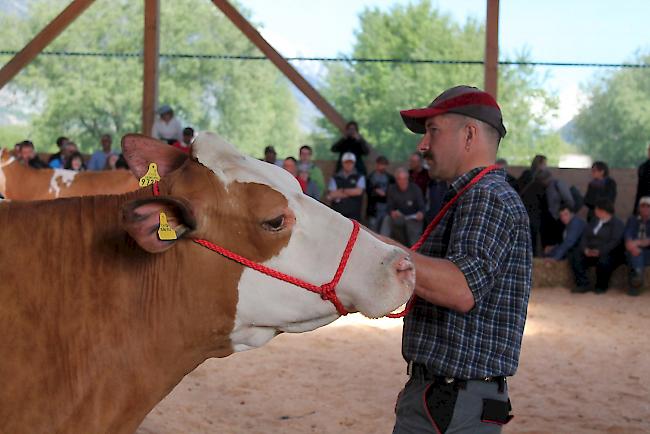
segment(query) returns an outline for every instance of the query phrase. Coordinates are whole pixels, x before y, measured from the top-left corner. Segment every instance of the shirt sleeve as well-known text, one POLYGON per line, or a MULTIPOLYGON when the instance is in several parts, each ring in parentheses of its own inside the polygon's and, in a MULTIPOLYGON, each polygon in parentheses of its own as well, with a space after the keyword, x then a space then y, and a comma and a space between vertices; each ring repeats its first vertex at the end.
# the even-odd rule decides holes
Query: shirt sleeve
POLYGON ((632 215, 628 220, 625 227, 624 234, 624 238, 626 241, 630 240, 634 240, 638 238, 638 229, 636 226, 636 218, 632 215))
POLYGON ((364 176, 360 176, 357 182, 356 188, 366 189, 366 183, 365 178, 364 176))
POLYGON ((511 235, 514 231, 514 221, 505 204, 497 197, 495 193, 484 189, 475 188, 467 192, 459 201, 453 217, 453 225, 446 258, 456 265, 464 275, 477 305, 493 288, 496 278, 501 272, 500 268, 501 264, 512 248, 511 235))
POLYGON ((335 191, 337 188, 336 182, 333 176, 329 181, 328 188, 329 191, 335 191))
POLYGON ((566 232, 566 236, 560 245, 554 248, 550 255, 550 257, 558 261, 564 258, 572 247, 576 246, 579 242, 585 227, 577 217, 574 217, 567 227, 566 232))

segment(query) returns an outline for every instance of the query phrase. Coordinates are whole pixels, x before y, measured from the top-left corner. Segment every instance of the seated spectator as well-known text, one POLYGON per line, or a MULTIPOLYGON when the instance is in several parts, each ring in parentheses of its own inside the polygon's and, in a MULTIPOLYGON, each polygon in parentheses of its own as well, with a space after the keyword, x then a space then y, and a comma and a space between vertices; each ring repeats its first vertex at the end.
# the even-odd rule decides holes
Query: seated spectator
POLYGON ((381 225, 384 218, 388 213, 386 196, 389 185, 394 184, 395 180, 393 176, 387 170, 389 163, 388 159, 384 156, 380 156, 376 158, 375 170, 368 175, 367 184, 367 193, 368 197, 367 204, 367 211, 368 225, 370 229, 376 232, 380 231, 381 225))
POLYGON ((110 134, 103 134, 100 139, 101 149, 97 150, 91 157, 88 166, 88 170, 94 171, 98 171, 103 170, 106 165, 106 161, 109 156, 115 154, 111 148, 112 142, 112 138, 110 134))
POLYGON ((409 158, 409 170, 408 170, 410 181, 419 187, 422 193, 423 197, 426 197, 427 189, 430 181, 430 177, 427 168, 425 168, 423 163, 423 159, 419 152, 414 152, 409 158))
POLYGON ((174 147, 188 154, 191 154, 192 146, 192 142, 194 139, 195 133, 194 129, 190 127, 185 127, 182 132, 182 141, 174 141, 172 144, 174 147))
POLYGON ((320 194, 314 182, 309 179, 308 173, 303 171, 306 175, 300 175, 296 159, 293 157, 287 157, 283 162, 283 168, 297 179, 303 192, 304 193, 317 200, 319 200, 320 194))
POLYGON ((54 168, 63 168, 62 151, 65 145, 66 145, 71 141, 67 138, 63 136, 57 138, 56 144, 59 149, 57 153, 51 155, 49 159, 48 158, 48 163, 49 167, 54 168))
POLYGON ((502 158, 496 160, 496 164, 502 168, 506 173, 506 180, 509 185, 516 191, 517 191, 517 179, 507 171, 508 163, 506 159, 502 158))
POLYGON ((390 237, 408 246, 415 244, 422 233, 424 213, 425 205, 421 189, 414 183, 409 181, 409 174, 405 169, 401 168, 395 172, 395 184, 388 187, 387 196, 388 215, 383 220, 380 233, 385 236, 390 237))
POLYGON ((120 156, 121 155, 115 154, 110 154, 106 160, 106 163, 103 169, 104 170, 116 170, 118 169, 117 164, 119 160, 120 156))
POLYGON ((592 164, 591 173, 592 179, 589 184, 584 199, 584 203, 588 208, 587 220, 590 221, 594 218, 594 211, 596 202, 601 199, 607 199, 614 205, 616 201, 617 191, 617 185, 614 179, 609 177, 609 169, 606 163, 601 161, 597 161, 592 164))
POLYGON ((612 272, 620 264, 622 257, 622 242, 624 230, 624 223, 614 215, 614 206, 608 199, 599 199, 594 208, 594 219, 589 222, 581 240, 579 247, 569 258, 572 269, 574 273, 576 286, 571 292, 582 293, 587 292, 591 289, 587 273, 587 269, 592 266, 596 266, 596 280, 594 292, 598 294, 606 292, 612 272))
POLYGON ((625 228, 624 235, 627 263, 629 267, 629 283, 628 294, 635 296, 640 294, 641 287, 643 286, 644 268, 650 264, 650 196, 644 196, 639 199, 638 208, 638 215, 634 215, 629 218, 625 228))
POLYGON ((361 220, 361 211, 363 199, 363 194, 366 187, 365 177, 356 171, 355 167, 356 159, 355 155, 350 152, 342 154, 342 169, 333 176, 330 180, 328 188, 329 191, 326 198, 330 203, 331 208, 340 213, 346 217, 358 220, 361 220))
POLYGON ((573 213, 567 204, 563 204, 559 210, 559 219, 565 227, 561 243, 554 246, 547 246, 545 249, 545 255, 548 260, 559 261, 566 258, 576 250, 579 246, 580 241, 587 225, 583 219, 573 213))
POLYGON ((82 154, 78 151, 74 151, 66 160, 65 169, 70 170, 77 171, 77 172, 86 170, 86 166, 84 162, 82 154))
POLYGON ((269 145, 265 147, 264 152, 264 157, 262 161, 282 167, 284 162, 277 160, 277 154, 274 148, 274 147, 269 145))
POLYGON ((175 142, 180 142, 182 139, 182 127, 180 122, 174 115, 174 111, 170 106, 165 104, 158 109, 159 118, 154 121, 151 134, 153 138, 164 141, 171 145, 175 142))
POLYGON ((314 164, 312 160, 313 152, 312 148, 307 145, 302 145, 299 150, 299 162, 298 167, 299 171, 307 171, 311 180, 315 183, 317 187, 319 192, 325 191, 325 183, 323 174, 320 168, 314 164))
POLYGON ((30 141, 26 140, 19 143, 17 159, 21 164, 37 169, 48 168, 48 165, 39 158, 35 151, 34 144, 30 141))
POLYGON ((342 156, 346 153, 352 153, 355 157, 355 168, 358 174, 365 176, 367 172, 363 157, 369 153, 369 148, 367 142, 359 133, 359 128, 357 122, 353 121, 349 121, 346 125, 345 130, 345 135, 331 146, 331 152, 339 153, 339 157, 337 161, 336 170, 337 173, 342 170, 342 156))

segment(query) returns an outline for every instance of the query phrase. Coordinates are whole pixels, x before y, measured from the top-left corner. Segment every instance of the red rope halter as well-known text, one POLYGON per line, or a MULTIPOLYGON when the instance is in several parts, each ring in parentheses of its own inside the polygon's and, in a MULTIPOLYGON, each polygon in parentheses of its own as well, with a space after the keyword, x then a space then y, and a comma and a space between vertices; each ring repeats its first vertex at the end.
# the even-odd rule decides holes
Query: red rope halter
MULTIPOLYGON (((491 165, 480 172, 466 185, 448 202, 443 207, 429 224, 421 236, 415 244, 409 248, 411 251, 417 251, 453 205, 464 193, 479 181, 489 172, 500 168, 500 165, 491 165)), ((407 303, 404 310, 398 313, 390 313, 386 316, 390 318, 398 318, 405 317, 411 310, 417 296, 414 293, 407 303)))
MULTIPOLYGON (((359 223, 355 220, 351 220, 353 226, 352 231, 346 245, 339 264, 333 278, 330 282, 318 286, 250 260, 238 254, 204 239, 200 239, 192 238, 192 241, 204 247, 238 263, 274 278, 281 280, 303 288, 309 291, 319 294, 323 300, 330 301, 335 307, 338 313, 343 316, 349 313, 339 299, 336 293, 336 288, 349 260, 349 257, 356 242, 360 229, 359 223)), ((160 192, 158 182, 153 182, 153 196, 159 196, 160 192)))

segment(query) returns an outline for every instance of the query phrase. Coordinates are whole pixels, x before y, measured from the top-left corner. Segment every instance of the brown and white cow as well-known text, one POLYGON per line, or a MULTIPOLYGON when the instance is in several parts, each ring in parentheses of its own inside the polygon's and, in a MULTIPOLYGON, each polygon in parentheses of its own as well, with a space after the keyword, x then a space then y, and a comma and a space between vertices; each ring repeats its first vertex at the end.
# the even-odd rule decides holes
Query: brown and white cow
MULTIPOLYGON (((0 428, 1 433, 132 433, 150 410, 187 374, 209 357, 220 357, 262 345, 281 332, 305 332, 332 322, 339 316, 334 306, 316 294, 248 269, 192 242, 189 237, 207 239, 251 259, 315 284, 327 283, 334 275, 353 223, 302 193, 296 180, 280 168, 239 154, 233 147, 208 132, 196 138, 193 158, 171 147, 137 135, 123 138, 123 152, 136 176, 143 176, 150 162, 157 162, 161 177, 159 197, 152 196, 152 187, 121 195, 70 198, 35 202, 7 202, 0 205, 0 428), (174 241, 160 241, 156 235, 161 210, 180 237, 174 241)), ((383 243, 362 229, 336 291, 346 308, 373 317, 383 315, 407 301, 414 287, 414 272, 405 251, 383 243)))
POLYGON ((71 170, 59 169, 36 169, 22 165, 4 149, 0 149, 0 195, 10 200, 46 200, 67 197, 85 196, 105 194, 118 194, 132 191, 138 188, 138 181, 130 171, 124 170, 75 172, 71 170))

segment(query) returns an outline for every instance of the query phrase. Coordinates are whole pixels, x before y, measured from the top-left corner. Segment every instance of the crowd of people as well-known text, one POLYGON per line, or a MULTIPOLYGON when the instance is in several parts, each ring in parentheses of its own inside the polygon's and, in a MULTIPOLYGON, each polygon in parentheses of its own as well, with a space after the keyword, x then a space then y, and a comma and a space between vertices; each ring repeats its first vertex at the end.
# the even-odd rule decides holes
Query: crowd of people
MULTIPOLYGON (((575 276, 575 292, 606 292, 613 269, 626 262, 629 268, 629 295, 638 295, 643 283, 643 269, 650 264, 650 145, 647 160, 639 167, 637 191, 632 214, 625 224, 616 214, 617 183, 610 175, 608 165, 601 161, 594 162, 591 169, 591 179, 584 193, 560 178, 554 177, 547 166, 547 158, 542 155, 534 156, 530 167, 517 178, 507 173, 507 181, 520 196, 529 216, 533 256, 544 258, 549 267, 555 261, 568 260, 575 276), (588 267, 596 267, 596 281, 591 284, 587 272, 588 267)), ((331 146, 331 151, 338 156, 335 169, 327 184, 323 173, 313 160, 313 149, 307 145, 300 146, 297 158, 290 156, 279 161, 274 146, 266 146, 263 161, 280 166, 295 176, 305 194, 324 202, 346 217, 364 221, 371 230, 407 245, 413 245, 443 205, 449 187, 447 182, 430 177, 428 167, 419 152, 409 155, 408 167, 398 167, 393 174, 389 172, 390 161, 384 156, 376 157, 374 169, 369 174, 364 159, 369 153, 368 142, 360 135, 358 124, 352 121, 347 124, 343 137, 331 146)), ((61 168, 78 171, 127 169, 127 165, 120 153, 113 150, 111 134, 100 136, 99 147, 86 162, 73 141, 63 136, 56 139, 58 150, 46 162, 39 158, 31 141, 26 140, 15 145, 14 155, 22 163, 34 168, 61 168)), ((189 127, 183 128, 169 105, 162 105, 152 130, 153 136, 189 154, 195 131, 189 127)), ((497 164, 507 169, 506 160, 497 160, 497 164)))

